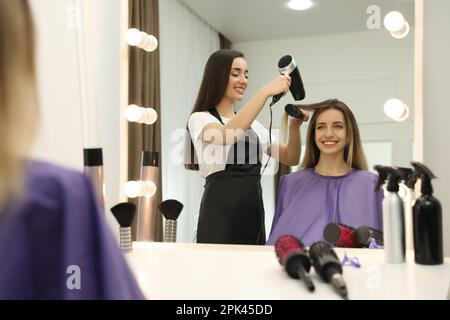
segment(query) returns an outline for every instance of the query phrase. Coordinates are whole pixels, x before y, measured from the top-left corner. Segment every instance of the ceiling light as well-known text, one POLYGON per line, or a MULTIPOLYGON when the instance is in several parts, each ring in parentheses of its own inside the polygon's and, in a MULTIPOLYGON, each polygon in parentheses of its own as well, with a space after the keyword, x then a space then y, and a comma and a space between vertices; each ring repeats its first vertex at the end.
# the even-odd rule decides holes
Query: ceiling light
POLYGON ((292 0, 287 3, 288 7, 294 10, 306 10, 310 8, 313 4, 314 3, 310 0, 292 0))

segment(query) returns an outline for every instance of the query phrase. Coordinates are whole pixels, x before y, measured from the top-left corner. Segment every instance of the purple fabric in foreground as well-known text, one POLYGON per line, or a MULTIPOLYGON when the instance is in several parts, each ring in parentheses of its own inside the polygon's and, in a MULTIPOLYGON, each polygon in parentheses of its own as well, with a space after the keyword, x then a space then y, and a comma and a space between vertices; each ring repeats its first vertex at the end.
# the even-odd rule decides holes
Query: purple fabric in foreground
POLYGON ((27 170, 25 194, 19 204, 10 204, 1 216, 0 227, 0 299, 140 299, 144 298, 110 230, 94 196, 93 190, 88 179, 80 173, 41 162, 32 162, 27 170), (75 274, 71 266, 79 267, 81 289, 70 289, 66 282, 74 284, 70 277, 75 274))
POLYGON ((306 169, 281 177, 276 208, 271 230, 267 245, 274 245, 280 237, 287 234, 294 235, 302 241, 306 247, 317 241, 324 241, 323 232, 326 225, 332 222, 344 224, 356 228, 362 226, 366 226, 382 231, 382 209, 383 191, 374 192, 378 178, 375 174, 365 171, 353 169, 344 176, 333 177, 320 175, 311 168, 306 169))

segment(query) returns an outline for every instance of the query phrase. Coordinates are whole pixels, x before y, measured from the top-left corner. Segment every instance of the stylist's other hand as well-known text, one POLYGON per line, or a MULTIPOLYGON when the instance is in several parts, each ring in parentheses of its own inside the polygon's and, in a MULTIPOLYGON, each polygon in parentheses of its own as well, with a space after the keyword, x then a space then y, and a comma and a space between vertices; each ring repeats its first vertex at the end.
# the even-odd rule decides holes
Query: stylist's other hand
POLYGON ((297 118, 289 116, 291 125, 295 125, 300 126, 303 122, 307 122, 309 120, 310 116, 309 112, 302 110, 303 114, 303 118, 297 118))
POLYGON ((289 90, 291 82, 291 77, 286 75, 282 75, 278 76, 273 80, 267 84, 266 83, 265 89, 268 96, 274 96, 279 94, 286 95, 289 90))

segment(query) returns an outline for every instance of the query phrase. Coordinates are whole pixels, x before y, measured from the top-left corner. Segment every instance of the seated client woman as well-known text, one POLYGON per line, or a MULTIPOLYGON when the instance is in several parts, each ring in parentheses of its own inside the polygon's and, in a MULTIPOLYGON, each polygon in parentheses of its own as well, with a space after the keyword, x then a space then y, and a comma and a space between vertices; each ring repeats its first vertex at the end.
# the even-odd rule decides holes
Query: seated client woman
POLYGON ((383 191, 374 192, 377 182, 377 176, 367 171, 367 164, 363 151, 358 127, 354 115, 345 103, 337 100, 328 100, 320 103, 302 106, 305 110, 315 111, 310 121, 308 129, 305 155, 300 171, 281 177, 276 208, 269 238, 267 244, 274 245, 279 237, 287 234, 296 235, 307 247, 317 241, 324 241, 323 232, 327 224, 334 222, 354 227, 365 226, 378 230, 382 230, 382 207, 383 191))

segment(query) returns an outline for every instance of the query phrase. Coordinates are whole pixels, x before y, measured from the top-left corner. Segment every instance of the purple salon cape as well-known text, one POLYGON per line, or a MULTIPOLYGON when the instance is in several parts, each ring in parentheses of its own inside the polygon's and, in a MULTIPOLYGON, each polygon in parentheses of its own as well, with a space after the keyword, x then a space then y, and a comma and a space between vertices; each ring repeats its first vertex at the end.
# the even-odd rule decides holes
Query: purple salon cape
POLYGON ((15 203, 9 203, 0 216, 0 299, 110 299, 114 300, 131 299, 144 299, 143 295, 120 250, 117 243, 108 226, 96 200, 89 180, 80 173, 41 162, 31 162, 27 168, 25 190, 21 199, 15 203))
POLYGON ((274 245, 281 236, 289 234, 295 236, 302 241, 305 246, 309 246, 317 241, 324 241, 323 232, 327 224, 332 222, 344 224, 355 228, 366 226, 382 231, 382 209, 383 191, 374 192, 378 178, 375 174, 365 171, 353 169, 345 175, 336 177, 330 176, 323 176, 309 168, 281 177, 276 208, 269 238, 266 244, 274 245))

